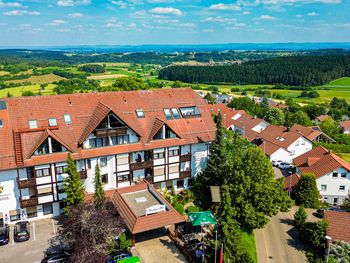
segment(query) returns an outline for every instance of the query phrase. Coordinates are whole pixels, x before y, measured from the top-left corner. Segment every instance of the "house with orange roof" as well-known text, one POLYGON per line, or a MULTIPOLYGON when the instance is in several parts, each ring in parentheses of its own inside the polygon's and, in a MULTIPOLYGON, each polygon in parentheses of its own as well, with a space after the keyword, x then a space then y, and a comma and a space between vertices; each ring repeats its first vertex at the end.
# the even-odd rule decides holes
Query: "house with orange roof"
POLYGON ((348 120, 346 121, 340 122, 340 124, 341 130, 343 134, 350 134, 350 120, 348 120))
POLYGON ((341 205, 345 198, 350 198, 350 164, 332 152, 321 146, 318 146, 310 151, 294 159, 294 163, 297 169, 297 173, 300 175, 303 173, 313 173, 316 178, 317 187, 320 193, 322 200, 332 205, 341 205))
POLYGON ((290 131, 296 132, 302 134, 304 137, 313 142, 318 142, 323 141, 329 143, 335 143, 336 141, 332 138, 323 132, 319 126, 316 126, 306 127, 299 124, 294 124, 290 129, 290 131))
POLYGON ((215 138, 216 127, 205 101, 191 89, 165 89, 163 90, 74 94, 0 99, 0 184, 2 191, 0 195, 0 220, 9 224, 21 219, 33 220, 59 214, 63 211, 65 195, 63 188, 63 180, 67 176, 65 172, 67 156, 69 152, 76 163, 87 193, 94 193, 94 171, 97 164, 101 167, 101 176, 105 191, 131 186, 146 179, 157 188, 177 190, 190 187, 195 176, 205 168, 209 150, 209 145, 215 138))

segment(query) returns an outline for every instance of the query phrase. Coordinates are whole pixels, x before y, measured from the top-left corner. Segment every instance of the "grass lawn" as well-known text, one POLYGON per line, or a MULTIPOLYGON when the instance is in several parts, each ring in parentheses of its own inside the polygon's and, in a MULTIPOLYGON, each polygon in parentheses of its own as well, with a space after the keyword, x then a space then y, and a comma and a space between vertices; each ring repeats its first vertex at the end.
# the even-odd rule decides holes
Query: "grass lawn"
POLYGON ((344 78, 340 78, 336 80, 332 81, 328 84, 325 86, 349 86, 350 88, 350 77, 342 77, 344 78))
POLYGON ((350 162, 350 153, 336 153, 337 155, 343 159, 348 162, 350 162))
POLYGON ((242 246, 246 249, 253 260, 253 263, 257 263, 258 262, 257 257, 256 247, 254 233, 252 232, 253 233, 244 232, 243 230, 242 235, 242 246))
POLYGON ((34 84, 38 84, 51 83, 57 81, 59 81, 65 79, 65 78, 58 76, 52 73, 50 74, 49 74, 38 76, 32 76, 26 79, 14 80, 7 81, 4 83, 22 83, 26 81, 30 82, 34 84))
POLYGON ((39 83, 35 85, 23 86, 11 88, 1 89, 0 92, 0 98, 7 97, 8 92, 13 96, 19 97, 22 96, 22 92, 25 91, 31 91, 35 93, 38 93, 39 91, 43 94, 41 95, 49 95, 56 94, 53 92, 53 88, 56 86, 54 84, 50 84, 44 89, 46 90, 42 90, 41 91, 39 83))

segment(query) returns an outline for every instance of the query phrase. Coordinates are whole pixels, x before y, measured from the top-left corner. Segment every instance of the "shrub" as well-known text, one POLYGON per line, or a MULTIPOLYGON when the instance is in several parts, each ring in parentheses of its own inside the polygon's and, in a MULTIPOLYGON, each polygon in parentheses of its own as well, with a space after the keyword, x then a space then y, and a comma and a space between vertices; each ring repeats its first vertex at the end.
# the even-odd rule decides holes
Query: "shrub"
POLYGON ((199 212, 199 208, 195 206, 190 206, 187 208, 187 212, 191 213, 192 212, 199 212))
POLYGON ((315 175, 311 173, 304 173, 306 174, 302 174, 300 179, 293 191, 293 196, 295 200, 297 205, 301 205, 301 204, 308 208, 318 208, 320 204, 319 197, 319 192, 317 188, 315 175))
POLYGON ((184 206, 182 204, 178 203, 176 203, 175 205, 174 203, 174 208, 179 214, 183 215, 184 213, 184 206))
POLYGON ((119 237, 119 241, 118 243, 119 249, 126 250, 130 247, 131 247, 132 241, 131 243, 131 239, 128 239, 125 233, 122 233, 119 237))
POLYGON ((300 231, 305 223, 307 218, 307 214, 303 206, 300 206, 297 212, 295 213, 294 218, 294 223, 297 229, 300 231))

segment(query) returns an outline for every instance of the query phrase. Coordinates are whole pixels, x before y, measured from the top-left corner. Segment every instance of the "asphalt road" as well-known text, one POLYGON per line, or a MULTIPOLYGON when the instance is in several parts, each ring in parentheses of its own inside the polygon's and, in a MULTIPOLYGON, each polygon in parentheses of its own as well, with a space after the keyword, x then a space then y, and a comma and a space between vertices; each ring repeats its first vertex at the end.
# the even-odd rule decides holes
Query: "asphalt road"
POLYGON ((0 262, 13 263, 31 263, 40 262, 44 255, 44 251, 47 249, 49 240, 56 233, 57 229, 57 222, 53 219, 45 219, 41 220, 30 222, 30 240, 23 242, 18 243, 14 242, 13 237, 13 224, 10 228, 10 240, 9 244, 0 247, 0 262))
POLYGON ((269 223, 262 229, 255 230, 256 245, 257 249, 258 261, 260 263, 299 263, 308 262, 304 253, 304 247, 298 239, 297 236, 298 235, 297 231, 292 224, 293 220, 293 212, 289 212, 285 213, 279 212, 276 216, 272 217, 269 223))

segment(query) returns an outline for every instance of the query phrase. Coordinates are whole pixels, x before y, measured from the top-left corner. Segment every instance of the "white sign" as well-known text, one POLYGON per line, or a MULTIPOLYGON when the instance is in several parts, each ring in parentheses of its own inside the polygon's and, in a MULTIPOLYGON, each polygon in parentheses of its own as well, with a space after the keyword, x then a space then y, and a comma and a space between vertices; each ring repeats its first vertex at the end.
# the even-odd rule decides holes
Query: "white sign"
POLYGON ((145 212, 146 216, 150 214, 152 214, 164 211, 166 210, 165 207, 165 205, 155 205, 153 206, 152 206, 148 208, 147 207, 145 212))

